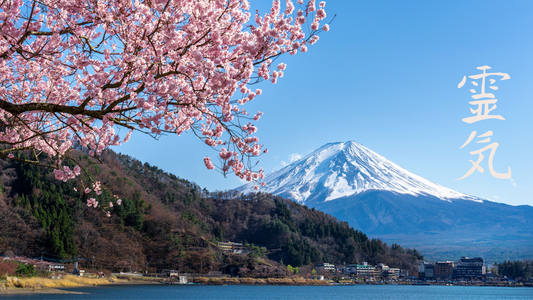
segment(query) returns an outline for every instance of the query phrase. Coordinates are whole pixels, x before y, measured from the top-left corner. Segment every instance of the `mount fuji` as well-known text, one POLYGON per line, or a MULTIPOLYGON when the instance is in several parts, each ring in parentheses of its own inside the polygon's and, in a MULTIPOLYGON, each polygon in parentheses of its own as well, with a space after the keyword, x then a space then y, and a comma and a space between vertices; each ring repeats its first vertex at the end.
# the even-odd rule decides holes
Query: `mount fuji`
MULTIPOLYGON (((487 259, 499 260, 529 258, 533 257, 533 206, 513 206, 489 201, 452 190, 432 182, 408 171, 360 144, 352 141, 343 143, 329 143, 281 169, 266 176, 263 180, 267 186, 259 191, 285 197, 304 205, 318 209, 330 214, 373 237, 381 238, 386 242, 397 242, 405 246, 416 247, 424 253, 444 259, 455 259, 459 256, 483 256, 487 259)), ((235 189, 246 194, 255 192, 253 184, 248 184, 235 189)))

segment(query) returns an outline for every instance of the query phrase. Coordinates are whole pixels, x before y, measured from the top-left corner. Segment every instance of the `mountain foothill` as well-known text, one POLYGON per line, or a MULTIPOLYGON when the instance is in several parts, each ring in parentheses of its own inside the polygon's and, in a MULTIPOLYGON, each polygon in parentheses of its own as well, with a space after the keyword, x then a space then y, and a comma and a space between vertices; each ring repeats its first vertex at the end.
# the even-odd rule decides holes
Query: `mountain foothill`
MULTIPOLYGON (((100 205, 96 208, 87 206, 87 197, 83 189, 92 184, 86 175, 65 182, 54 179, 52 170, 12 160, 0 159, 0 253, 13 253, 30 257, 43 256, 58 259, 79 258, 81 266, 100 268, 116 272, 129 270, 130 265, 134 270, 154 272, 163 269, 173 269, 186 272, 231 271, 242 267, 259 276, 268 276, 286 270, 286 264, 311 272, 312 265, 318 263, 382 263, 399 268, 415 270, 416 261, 423 258, 417 250, 386 244, 380 239, 371 237, 329 214, 269 193, 253 193, 248 195, 232 190, 210 192, 196 184, 131 157, 108 150, 100 158, 102 163, 90 165, 87 169, 93 178, 102 183, 103 192, 95 198, 100 205), (223 253, 219 242, 243 243, 250 251, 245 254, 223 253), (113 201, 115 194, 122 199, 122 203, 107 209, 101 206, 113 201), (111 216, 105 216, 108 209, 111 216)), ((90 157, 76 149, 75 159, 88 166, 90 157)))

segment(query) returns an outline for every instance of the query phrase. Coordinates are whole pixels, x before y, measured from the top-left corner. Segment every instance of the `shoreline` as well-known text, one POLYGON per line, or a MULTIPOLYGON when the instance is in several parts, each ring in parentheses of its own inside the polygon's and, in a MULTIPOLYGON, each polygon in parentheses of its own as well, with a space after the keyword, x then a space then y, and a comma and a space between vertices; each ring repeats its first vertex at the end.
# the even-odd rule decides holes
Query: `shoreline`
POLYGON ((92 285, 88 284, 76 286, 56 287, 0 287, 0 295, 32 294, 91 294, 86 292, 80 292, 69 290, 75 288, 79 288, 92 287, 96 288, 101 286, 118 285, 140 285, 161 284, 161 282, 144 280, 133 280, 121 279, 117 280, 109 279, 109 283, 92 285))
MULTIPOLYGON (((362 282, 343 282, 337 283, 328 281, 312 280, 293 278, 233 278, 221 280, 212 280, 212 278, 197 278, 193 281, 202 285, 217 285, 221 286, 228 285, 282 286, 326 286, 371 285, 394 285, 415 286, 411 283, 384 283, 362 282)), ((79 292, 70 290, 71 288, 86 287, 92 287, 96 288, 100 286, 106 285, 158 285, 168 283, 162 280, 139 280, 125 277, 114 280, 109 280, 109 283, 96 285, 83 285, 75 287, 6 287, 0 288, 0 295, 35 294, 91 294, 86 292, 79 292), (67 290, 61 289, 66 288, 67 290)), ((478 283, 476 284, 458 284, 452 286, 498 287, 533 287, 533 285, 519 285, 478 283)), ((446 284, 429 284, 432 286, 446 286, 446 284)))
POLYGON ((64 290, 59 289, 55 288, 0 288, 0 295, 8 295, 31 294, 90 294, 88 293, 80 292, 64 290))

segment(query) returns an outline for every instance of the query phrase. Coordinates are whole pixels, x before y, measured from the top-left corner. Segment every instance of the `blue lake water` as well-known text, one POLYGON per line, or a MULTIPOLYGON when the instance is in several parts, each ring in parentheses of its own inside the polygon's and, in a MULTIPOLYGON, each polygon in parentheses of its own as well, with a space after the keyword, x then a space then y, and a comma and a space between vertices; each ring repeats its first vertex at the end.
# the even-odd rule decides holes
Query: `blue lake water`
POLYGON ((333 300, 360 299, 368 300, 375 299, 405 299, 446 300, 457 299, 466 300, 489 299, 533 299, 533 288, 488 287, 436 286, 413 286, 379 285, 331 286, 214 286, 192 285, 188 286, 170 285, 119 285, 115 286, 105 286, 82 288, 73 288, 68 290, 90 293, 88 294, 42 294, 20 295, 0 295, 4 299, 74 299, 79 300, 90 299, 206 299, 234 300, 239 299, 304 299, 308 300, 323 299, 333 300))

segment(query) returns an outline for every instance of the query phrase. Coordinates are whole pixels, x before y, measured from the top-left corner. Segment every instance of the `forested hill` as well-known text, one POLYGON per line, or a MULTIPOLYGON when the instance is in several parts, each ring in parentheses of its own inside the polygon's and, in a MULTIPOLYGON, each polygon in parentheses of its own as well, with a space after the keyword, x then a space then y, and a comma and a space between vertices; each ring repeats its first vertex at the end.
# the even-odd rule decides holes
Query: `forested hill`
MULTIPOLYGON (((46 257, 63 258, 90 258, 95 265, 120 269, 133 265, 135 269, 145 270, 165 267, 200 272, 215 271, 232 265, 245 267, 252 270, 262 265, 284 265, 300 266, 323 262, 336 263, 384 263, 391 266, 410 269, 415 261, 422 258, 416 250, 404 249, 397 245, 388 246, 379 240, 369 239, 366 235, 329 215, 270 194, 259 193, 245 196, 232 191, 211 193, 192 182, 180 178, 128 156, 108 151, 101 156, 102 164, 92 165, 89 169, 95 179, 100 180, 106 189, 97 198, 98 203, 107 203, 117 194, 122 200, 122 205, 111 208, 111 217, 107 217, 101 208, 87 207, 83 188, 90 185, 88 179, 83 177, 65 182, 55 180, 51 170, 9 160, 0 160, 0 252, 13 251, 20 255, 37 256, 44 252, 46 257), (224 255, 217 246, 219 241, 240 242, 264 246, 268 249, 266 253, 256 246, 249 255, 224 255)), ((86 164, 88 158, 82 153, 78 153, 76 158, 86 164)))

